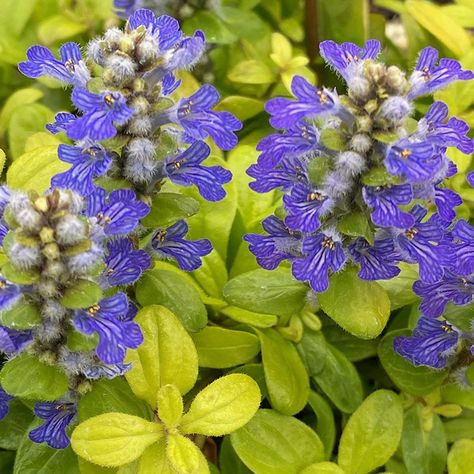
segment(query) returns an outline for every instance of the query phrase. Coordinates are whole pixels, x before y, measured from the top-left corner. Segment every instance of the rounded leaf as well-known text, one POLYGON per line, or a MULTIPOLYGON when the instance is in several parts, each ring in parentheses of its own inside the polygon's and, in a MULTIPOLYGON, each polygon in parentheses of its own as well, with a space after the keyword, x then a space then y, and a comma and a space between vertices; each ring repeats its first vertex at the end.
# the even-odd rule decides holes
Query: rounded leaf
POLYGON ((220 436, 231 433, 245 425, 256 413, 260 404, 260 391, 257 383, 249 376, 242 374, 232 374, 217 379, 197 394, 188 411, 183 417, 179 428, 182 433, 187 434, 195 433, 210 436, 220 436))
POLYGON ((144 342, 138 349, 128 351, 125 362, 134 364, 126 374, 126 378, 136 396, 148 402, 151 407, 156 408, 156 395, 160 387, 169 384, 175 385, 182 395, 186 393, 195 385, 198 372, 198 359, 195 347, 190 337, 175 315, 162 306, 153 305, 142 308, 134 320, 141 326, 144 337, 144 342))
POLYGON ((331 277, 328 290, 318 295, 318 300, 323 310, 340 326, 352 334, 363 339, 372 339, 378 336, 384 328, 390 315, 390 300, 386 292, 378 283, 360 280, 357 275, 357 269, 349 267, 343 271, 335 274, 331 277))
POLYGON ((107 413, 89 419, 77 426, 71 435, 71 446, 76 453, 88 461, 107 467, 117 467, 131 462, 140 457, 146 448, 160 439, 163 435, 163 425, 134 416, 120 413, 107 413))
POLYGON ((474 458, 473 454, 474 450, 474 440, 470 439, 461 439, 454 443, 448 455, 448 468, 449 474, 469 474, 474 472, 474 458))
POLYGON ((183 401, 180 393, 176 386, 169 384, 160 388, 157 395, 158 418, 169 428, 177 427, 183 413, 183 401))
POLYGON ((340 440, 338 456, 338 463, 347 474, 365 474, 386 463, 395 452, 399 444, 403 425, 403 410, 399 396, 389 390, 378 390, 370 395, 353 414, 345 427, 340 440))
POLYGON ((178 434, 170 434, 167 439, 166 454, 169 465, 176 473, 183 474, 208 474, 209 470, 207 462, 202 452, 190 439, 178 434))
POLYGON ((246 426, 231 434, 231 443, 240 458, 254 474, 299 474, 301 470, 313 463, 324 460, 324 447, 316 433, 308 426, 301 421, 289 416, 280 414, 273 410, 264 409, 258 411, 254 417, 246 426))
POLYGON ((337 464, 330 462, 323 462, 321 463, 316 463, 309 466, 303 470, 300 474, 346 474, 337 464))

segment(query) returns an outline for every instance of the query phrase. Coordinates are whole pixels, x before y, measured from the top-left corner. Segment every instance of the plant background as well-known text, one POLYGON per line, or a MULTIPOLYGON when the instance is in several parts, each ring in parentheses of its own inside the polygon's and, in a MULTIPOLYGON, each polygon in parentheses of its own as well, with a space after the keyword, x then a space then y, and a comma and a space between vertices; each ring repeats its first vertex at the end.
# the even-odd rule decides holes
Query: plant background
MULTIPOLYGON (((213 0, 207 1, 171 2, 170 10, 181 19, 185 33, 204 29, 209 43, 208 56, 190 73, 183 75, 185 92, 193 93, 200 81, 212 82, 224 97, 219 108, 234 112, 245 124, 238 147, 225 155, 215 149, 216 159, 223 157, 234 176, 223 202, 209 204, 192 191, 186 191, 202 209, 190 219, 191 237, 209 237, 215 248, 199 270, 187 275, 169 263, 157 263, 136 286, 135 293, 140 305, 161 304, 175 313, 193 338, 201 366, 197 389, 224 373, 239 372, 251 375, 259 383, 264 399, 262 406, 302 421, 322 438, 326 460, 337 461, 350 473, 363 473, 375 468, 366 463, 387 447, 388 456, 375 471, 401 474, 474 473, 474 390, 463 390, 445 380, 445 372, 412 367, 391 350, 391 339, 417 324, 419 301, 410 288, 418 275, 406 264, 400 276, 381 285, 390 298, 391 318, 381 334, 372 340, 358 337, 340 328, 320 310, 316 315, 307 309, 307 286, 293 280, 287 267, 271 272, 260 270, 242 238, 245 233, 261 231, 259 222, 279 206, 278 194, 258 195, 249 189, 246 169, 257 159, 256 143, 270 131, 263 103, 272 96, 288 94, 291 78, 298 73, 319 84, 341 87, 318 55, 318 42, 325 39, 362 43, 369 38, 381 39, 385 61, 411 69, 422 46, 433 45, 442 56, 457 58, 466 69, 474 69, 474 1, 366 0, 213 0), (386 388, 402 395, 393 400, 389 394, 377 404, 364 404, 358 420, 344 429, 350 416, 373 391, 386 388), (404 415, 398 434, 386 441, 376 428, 385 417, 395 426, 402 415, 390 411, 400 400, 404 415)), ((0 147, 4 181, 13 188, 46 190, 51 176, 67 168, 55 155, 59 139, 46 132, 44 125, 52 120, 55 112, 69 109, 68 93, 54 80, 31 81, 20 74, 16 66, 30 45, 40 43, 56 50, 62 42, 72 40, 84 44, 103 29, 120 23, 110 0, 2 0, 0 14, 0 147)), ((273 418, 265 423, 258 417, 242 432, 223 439, 201 440, 208 458, 222 474, 300 472, 315 461, 311 435, 287 418, 273 418), (249 470, 241 460, 251 467, 262 456, 276 460, 274 466, 249 470)), ((118 472, 80 463, 70 448, 60 452, 29 443, 24 433, 33 416, 21 403, 16 401, 8 418, 0 423, 0 473, 87 473, 118 472)), ((97 401, 101 401, 100 411, 143 412, 142 402, 134 397, 125 380, 100 382, 81 405, 81 417, 97 415, 97 401)), ((363 327, 368 313, 378 310, 379 301, 342 286, 334 295, 335 309, 363 327)), ((436 98, 449 104, 450 113, 474 126, 474 83, 457 83, 436 94, 436 98)), ((467 184, 464 175, 474 167, 470 159, 453 148, 449 153, 461 172, 450 184, 465 200, 458 210, 461 217, 472 219, 474 192, 467 184)), ((447 311, 464 323, 472 318, 473 304, 447 311)), ((420 112, 427 110, 428 100, 416 103, 420 112)), ((156 219, 169 223, 173 216, 161 216, 156 219)), ((339 473, 334 465, 325 472, 339 473)))

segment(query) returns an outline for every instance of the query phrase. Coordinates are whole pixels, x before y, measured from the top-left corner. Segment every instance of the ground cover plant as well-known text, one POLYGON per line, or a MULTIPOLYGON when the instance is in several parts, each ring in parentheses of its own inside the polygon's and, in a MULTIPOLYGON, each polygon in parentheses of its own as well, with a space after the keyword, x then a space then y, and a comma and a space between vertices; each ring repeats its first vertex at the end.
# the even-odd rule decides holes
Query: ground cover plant
POLYGON ((182 1, 138 0, 5 0, 0 15, 0 216, 0 473, 133 474, 246 474, 464 474, 474 473, 474 254, 473 199, 474 52, 472 45, 474 6, 470 1, 437 2, 433 1, 200 0, 182 1))

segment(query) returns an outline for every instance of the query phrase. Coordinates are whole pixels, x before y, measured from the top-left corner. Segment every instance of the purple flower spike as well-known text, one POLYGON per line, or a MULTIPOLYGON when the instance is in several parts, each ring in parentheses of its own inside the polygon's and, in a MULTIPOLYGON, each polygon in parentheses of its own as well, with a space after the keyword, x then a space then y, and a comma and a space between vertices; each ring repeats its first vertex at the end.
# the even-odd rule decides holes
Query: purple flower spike
POLYGON ((453 247, 455 255, 455 262, 453 268, 456 273, 462 276, 470 276, 474 271, 474 227, 461 218, 456 223, 452 231, 452 237, 455 238, 453 247))
POLYGON ((208 84, 204 84, 198 91, 188 98, 181 100, 177 107, 177 121, 184 129, 186 134, 193 140, 203 140, 209 136, 213 139, 217 146, 223 150, 231 150, 237 143, 237 137, 234 132, 242 129, 242 123, 232 114, 228 112, 217 112, 210 110, 216 105, 219 100, 219 95, 216 89, 208 84))
POLYGON ((61 144, 58 148, 58 156, 62 161, 73 164, 71 168, 65 172, 57 174, 53 177, 51 182, 52 186, 67 189, 71 189, 77 192, 83 196, 87 196, 93 193, 95 189, 94 179, 105 174, 112 164, 112 158, 102 146, 93 144, 84 148, 83 147, 61 144))
POLYGON ((336 272, 341 269, 346 260, 342 245, 339 241, 335 241, 331 237, 321 233, 304 238, 303 242, 302 251, 305 256, 294 260, 292 264, 292 272, 295 278, 301 281, 308 281, 312 289, 316 292, 325 292, 329 285, 328 271, 336 272))
POLYGON ((383 227, 391 227, 406 228, 414 225, 414 219, 411 214, 401 211, 398 206, 408 204, 413 200, 413 193, 411 185, 407 183, 406 184, 380 187, 363 187, 363 197, 368 206, 373 209, 371 219, 374 224, 383 227))
POLYGON ((72 93, 72 100, 75 106, 83 112, 83 115, 67 126, 67 133, 70 138, 74 140, 80 140, 88 138, 94 141, 100 141, 109 139, 114 137, 117 133, 115 125, 123 125, 131 118, 134 113, 133 109, 128 107, 125 99, 121 93, 117 92, 103 92, 99 94, 95 94, 77 86, 72 93))
POLYGON ((55 134, 67 131, 68 126, 78 118, 74 114, 61 112, 55 115, 55 121, 52 123, 46 125, 46 127, 51 133, 55 134))
POLYGON ((78 331, 87 335, 91 335, 95 333, 99 334, 99 341, 96 352, 100 360, 107 364, 122 364, 127 348, 136 349, 143 341, 143 336, 139 326, 133 322, 133 314, 129 315, 129 301, 124 293, 119 292, 113 296, 105 298, 100 301, 96 304, 86 309, 76 310, 73 324, 78 331))
POLYGON ((305 79, 301 76, 295 76, 292 81, 291 89, 297 100, 277 97, 269 100, 266 104, 265 108, 268 113, 272 115, 270 122, 273 127, 279 129, 288 130, 297 126, 302 120, 330 114, 336 114, 339 107, 338 99, 335 92, 331 92, 327 89, 319 90, 305 79))
POLYGON ((222 186, 231 180, 232 174, 227 170, 220 166, 213 166, 207 167, 200 165, 208 156, 210 152, 210 148, 203 142, 197 141, 179 155, 173 156, 165 159, 164 164, 164 171, 171 181, 179 185, 186 186, 196 185, 201 195, 208 201, 217 201, 223 199, 226 193, 222 186))
POLYGON ((412 86, 408 94, 409 100, 423 95, 430 94, 439 89, 444 87, 457 80, 468 80, 474 78, 474 73, 468 70, 463 70, 459 62, 451 59, 442 58, 437 65, 438 57, 438 52, 435 48, 428 46, 421 51, 414 71, 410 77, 409 81, 412 86))
POLYGON ((69 42, 61 46, 60 51, 61 60, 57 60, 49 49, 45 47, 37 45, 28 49, 27 54, 28 61, 20 63, 18 67, 21 73, 30 78, 37 78, 43 76, 48 76, 65 82, 84 87, 90 78, 90 73, 85 63, 82 58, 79 46, 75 43, 69 42))
POLYGON ((181 220, 165 230, 161 229, 157 230, 151 240, 151 249, 160 257, 164 259, 172 258, 176 260, 180 268, 187 271, 192 271, 202 266, 201 257, 209 254, 212 250, 212 246, 209 240, 205 239, 195 240, 187 240, 184 238, 188 231, 188 227, 185 221, 181 220))
POLYGON ((115 239, 107 243, 108 254, 105 260, 106 266, 101 280, 104 286, 108 288, 116 286, 126 285, 130 285, 134 283, 139 279, 143 272, 151 266, 151 260, 149 256, 145 251, 134 249, 132 242, 128 239, 115 239))
POLYGON ((286 259, 290 260, 301 255, 301 234, 298 232, 290 231, 281 220, 274 216, 270 216, 263 220, 262 225, 264 229, 269 235, 267 236, 256 234, 247 234, 243 239, 249 243, 249 250, 254 254, 259 265, 263 268, 268 270, 272 270, 278 267, 281 262, 286 259))
POLYGON ((9 403, 14 397, 6 393, 0 385, 0 420, 4 419, 8 414, 9 410, 9 403))
POLYGON ((450 355, 454 354, 458 345, 459 335, 458 331, 446 321, 439 320, 425 317, 421 317, 414 331, 412 336, 395 338, 394 343, 394 347, 397 352, 416 366, 426 366, 438 369, 446 367, 447 361, 450 355))
POLYGON ((126 235, 132 232, 138 226, 139 220, 146 216, 150 209, 145 203, 137 200, 135 192, 127 189, 118 189, 111 192, 107 198, 105 190, 101 188, 97 188, 92 195, 88 196, 88 203, 87 216, 96 217, 98 224, 103 227, 104 231, 107 236, 115 236, 126 235))
POLYGON ((376 40, 371 40, 367 41, 363 48, 349 42, 338 44, 330 40, 320 42, 320 51, 321 55, 329 65, 333 67, 346 80, 350 80, 351 76, 355 67, 362 61, 369 59, 374 59, 379 55, 381 47, 380 42, 376 40))
POLYGON ((372 247, 364 238, 359 238, 348 247, 349 254, 354 262, 360 264, 361 268, 358 275, 361 279, 368 280, 390 279, 398 275, 400 271, 397 265, 399 258, 395 250, 394 244, 392 239, 377 240, 372 247))
POLYGON ((29 438, 36 443, 47 443, 51 448, 58 449, 64 449, 70 444, 70 440, 66 432, 68 427, 76 417, 77 408, 75 403, 64 401, 57 401, 53 402, 37 403, 34 409, 35 415, 46 421, 41 426, 33 430, 29 434, 29 438))

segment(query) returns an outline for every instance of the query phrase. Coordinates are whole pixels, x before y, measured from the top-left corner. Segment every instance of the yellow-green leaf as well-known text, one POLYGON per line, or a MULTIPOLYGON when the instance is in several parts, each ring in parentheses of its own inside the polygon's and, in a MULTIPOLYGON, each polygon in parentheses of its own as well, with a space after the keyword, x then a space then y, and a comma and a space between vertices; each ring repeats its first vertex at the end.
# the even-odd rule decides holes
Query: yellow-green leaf
POLYGON ((195 384, 198 372, 198 359, 196 350, 192 340, 175 315, 162 306, 152 305, 144 308, 139 312, 135 320, 141 327, 144 337, 144 342, 138 349, 127 351, 126 363, 132 363, 132 369, 126 373, 127 380, 136 396, 148 402, 151 407, 156 408, 156 396, 160 387, 169 384, 174 384, 182 394, 187 393, 195 384))
POLYGON ((453 444, 447 458, 448 470, 449 474, 472 474, 474 471, 474 458, 473 454, 474 450, 474 440, 470 439, 460 439, 453 444))
POLYGON ((157 406, 159 419, 169 428, 173 428, 178 425, 183 413, 183 401, 180 392, 174 385, 168 384, 160 388, 157 395, 157 406))
POLYGON ((218 379, 199 392, 191 404, 189 411, 183 416, 179 430, 185 434, 203 434, 209 436, 221 436, 233 432, 246 424, 255 414, 260 404, 261 394, 257 383, 249 376, 242 374, 231 374, 218 379))
POLYGON ((50 182, 53 175, 64 171, 69 168, 69 164, 60 161, 57 156, 57 146, 45 146, 26 153, 17 158, 10 166, 7 173, 7 182, 8 186, 15 189, 28 190, 35 190, 39 193, 46 191, 50 186, 50 182))
POLYGON ((131 462, 140 457, 146 448, 160 439, 163 435, 163 428, 161 424, 144 420, 138 417, 121 413, 107 413, 89 419, 77 426, 71 437, 71 446, 78 455, 89 461, 102 466, 117 467, 131 462))
POLYGON ((168 436, 166 449, 166 453, 169 465, 174 469, 174 472, 181 474, 209 474, 209 470, 207 462, 203 454, 200 450, 190 439, 178 434, 172 434, 168 436))
POLYGON ((302 470, 300 474, 346 474, 337 464, 330 462, 322 462, 320 463, 316 463, 309 466, 302 470))
MULTIPOLYGON (((138 470, 138 474, 176 474, 169 465, 166 454, 166 439, 162 438, 157 442, 148 447, 144 452, 139 461, 138 470)), ((135 470, 134 472, 129 474, 135 474, 135 470)), ((118 474, 121 474, 120 470, 118 474)))
POLYGON ((246 84, 267 84, 272 83, 275 79, 275 75, 271 69, 264 63, 256 60, 247 60, 238 64, 228 73, 228 77, 231 81, 246 84))

